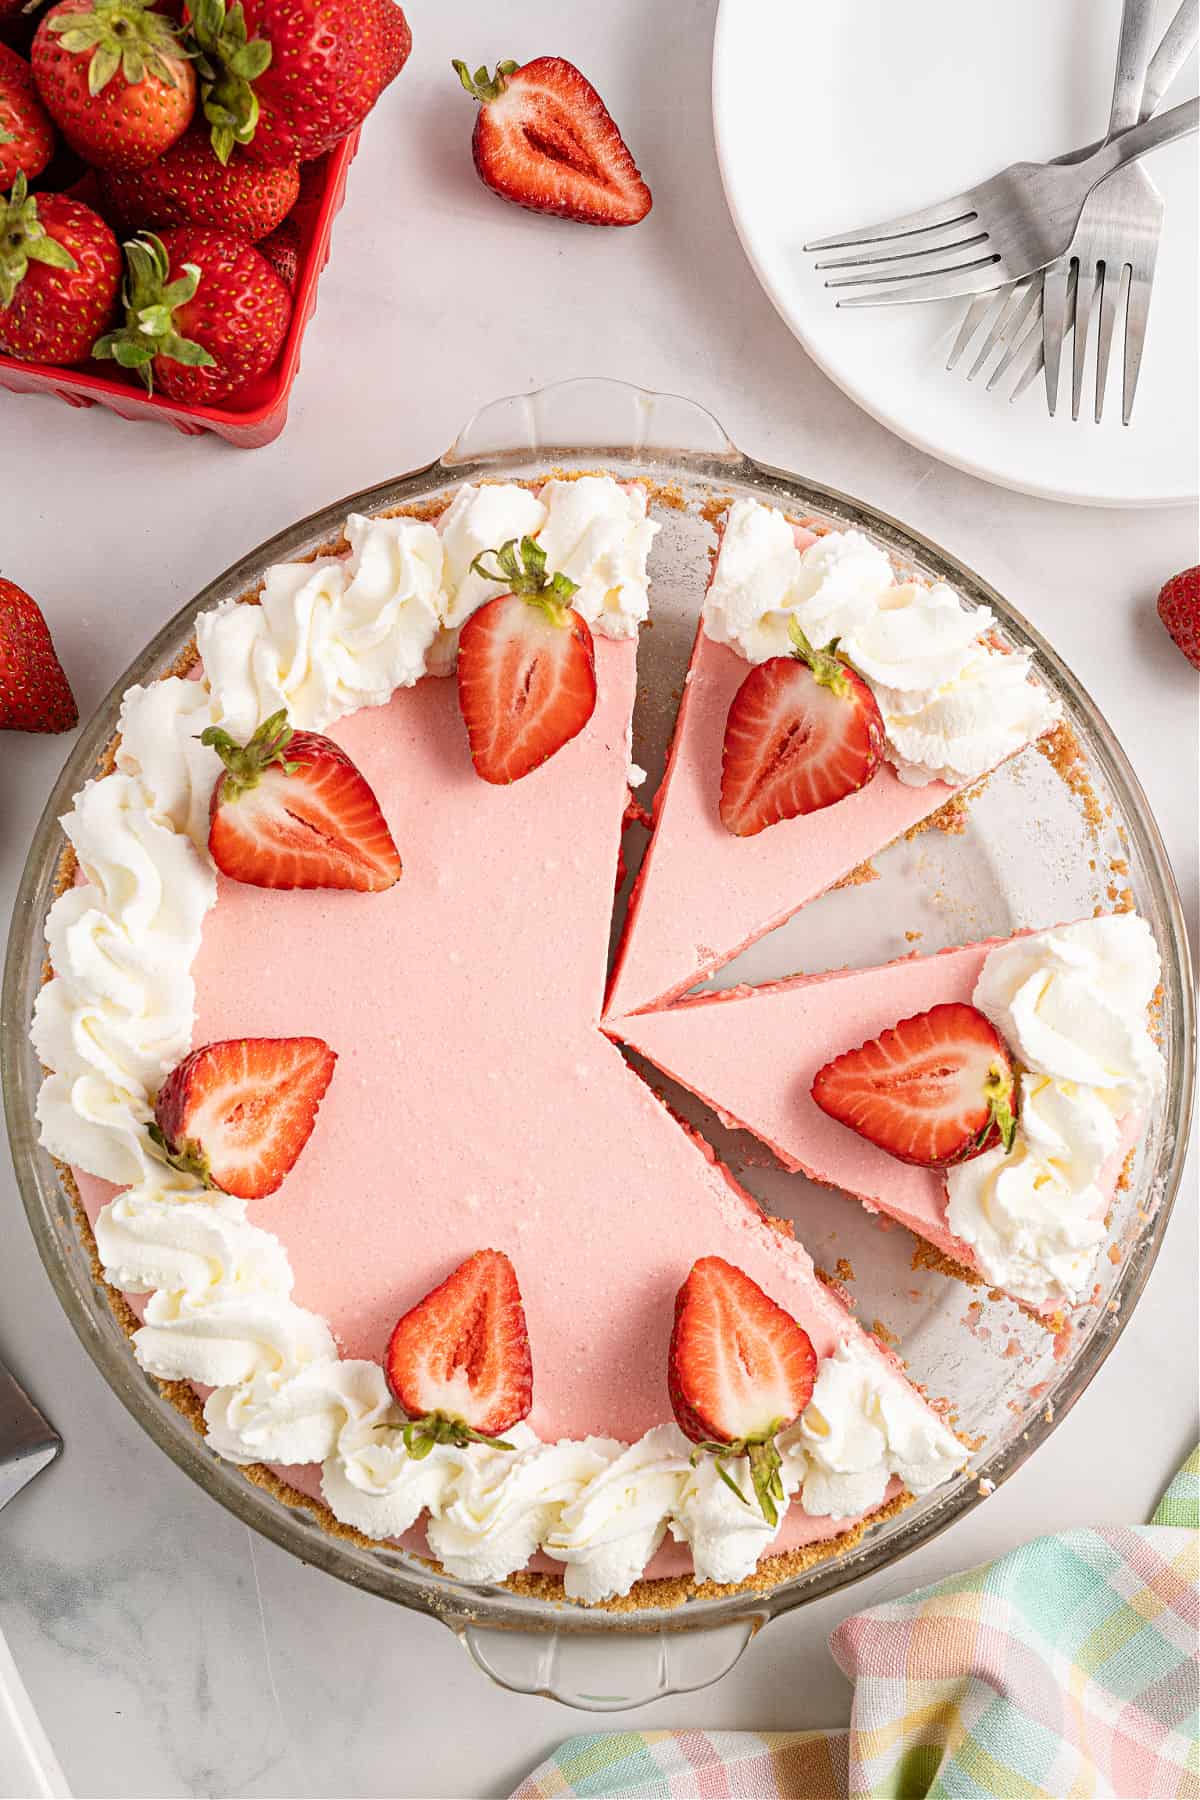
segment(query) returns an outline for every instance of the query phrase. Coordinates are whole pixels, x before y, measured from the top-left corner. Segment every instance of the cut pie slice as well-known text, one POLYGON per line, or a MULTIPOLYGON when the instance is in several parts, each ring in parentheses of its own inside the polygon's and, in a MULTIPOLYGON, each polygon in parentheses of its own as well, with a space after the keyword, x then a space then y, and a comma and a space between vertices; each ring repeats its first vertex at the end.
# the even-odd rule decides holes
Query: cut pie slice
POLYGON ((942 806, 1052 725, 1058 713, 1049 692, 1028 679, 1028 661, 982 641, 993 625, 987 610, 967 608, 950 588, 897 582, 885 554, 856 531, 818 536, 758 502, 741 500, 730 511, 698 630, 665 773, 653 805, 653 831, 631 899, 606 1003, 609 1020, 676 999, 942 806), (788 622, 793 616, 818 648, 835 638, 877 693, 887 729, 887 758, 871 781, 833 806, 780 822, 750 838, 731 835, 720 818, 723 739, 730 705, 753 665, 789 650, 788 622))
POLYGON ((976 944, 867 969, 810 976, 690 998, 676 1005, 625 1018, 607 1028, 714 1109, 726 1124, 756 1134, 786 1167, 844 1191, 909 1228, 957 1272, 985 1280, 1053 1322, 1092 1290, 1094 1264, 1117 1182, 1162 1069, 1146 1016, 1158 977, 1158 953, 1145 922, 1132 913, 976 944), (904 1162, 822 1111, 811 1094, 818 1070, 907 1018, 952 1003, 975 1005, 992 1020, 1021 1068, 1016 1138, 1010 1153, 997 1146, 945 1172, 904 1162))

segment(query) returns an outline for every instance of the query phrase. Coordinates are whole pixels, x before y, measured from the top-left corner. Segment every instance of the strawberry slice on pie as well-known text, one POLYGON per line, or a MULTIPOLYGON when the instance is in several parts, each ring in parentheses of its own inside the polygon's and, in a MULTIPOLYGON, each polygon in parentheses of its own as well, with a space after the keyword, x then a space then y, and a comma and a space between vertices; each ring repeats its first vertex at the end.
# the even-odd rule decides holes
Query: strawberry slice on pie
POLYGON ((678 1291, 668 1361, 668 1384, 673 1412, 682 1432, 698 1447, 692 1461, 703 1451, 714 1455, 721 1477, 743 1501, 745 1497, 725 1465, 730 1459, 748 1458, 756 1500, 768 1525, 774 1526, 785 1497, 776 1438, 809 1405, 818 1361, 809 1334, 746 1273, 718 1256, 699 1259, 678 1291))
POLYGON ((209 1043, 186 1057, 169 1075, 157 1094, 151 1135, 173 1166, 200 1176, 205 1184, 241 1198, 256 1199, 274 1193, 297 1161, 314 1128, 318 1108, 332 1077, 337 1055, 320 1037, 248 1038, 209 1043))
POLYGON ((374 793, 356 765, 332 739, 315 732, 293 732, 283 711, 269 717, 244 747, 220 727, 210 726, 201 734, 201 741, 217 751, 226 768, 215 784, 211 802, 209 849, 218 868, 232 879, 259 887, 280 889, 331 888, 380 893, 401 877, 401 859, 374 793))
POLYGON ((1010 1151, 1016 1131, 1016 1091, 1014 1071, 1008 1049, 990 1021, 973 1005, 947 1001, 902 1021, 857 1048, 835 1058, 816 1072, 811 1098, 828 1114, 902 1161, 930 1168, 945 1167, 979 1155, 999 1142, 1010 1151))
POLYGON ((836 640, 823 650, 815 650, 794 618, 790 623, 793 654, 771 658, 753 667, 735 696, 727 720, 723 747, 720 812, 724 826, 737 837, 754 836, 773 824, 833 806, 862 787, 875 775, 884 752, 884 726, 873 691, 836 651, 836 640))
POLYGON ((515 1270, 507 1255, 492 1249, 479 1250, 399 1320, 390 1335, 383 1366, 390 1390, 410 1419, 403 1432, 406 1449, 419 1459, 436 1445, 483 1442, 494 1448, 511 1449, 500 1435, 528 1415, 533 1399, 532 1365, 526 1320, 515 1270))
POLYGON ((588 622, 569 604, 578 585, 560 572, 547 574, 545 553, 533 539, 527 537, 475 558, 470 568, 485 580, 504 580, 511 590, 479 606, 461 629, 457 673, 459 701, 477 774, 497 786, 519 780, 544 763, 584 728, 596 708, 595 646, 588 622), (494 556, 497 569, 487 568, 487 556, 494 556))

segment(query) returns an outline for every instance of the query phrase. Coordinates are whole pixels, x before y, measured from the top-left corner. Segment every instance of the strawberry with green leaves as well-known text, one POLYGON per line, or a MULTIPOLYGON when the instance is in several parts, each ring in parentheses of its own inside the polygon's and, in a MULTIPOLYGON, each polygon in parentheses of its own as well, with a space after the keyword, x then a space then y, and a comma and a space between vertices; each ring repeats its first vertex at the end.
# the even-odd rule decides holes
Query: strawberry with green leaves
POLYGON ((156 236, 148 232, 125 244, 128 271, 124 290, 125 324, 96 341, 92 354, 135 372, 148 389, 188 403, 210 404, 235 399, 279 358, 291 317, 291 298, 284 284, 254 247, 232 234, 196 227, 180 227, 156 236))
POLYGON ((147 0, 62 0, 43 17, 33 42, 31 60, 40 96, 70 147, 87 162, 98 168, 130 170, 144 166, 163 154, 185 131, 195 110, 197 82, 172 21, 147 0))
POLYGON ((973 1158, 992 1148, 1012 1149, 1017 1125, 1017 1077, 1008 1048, 987 1017, 970 1003, 942 1003, 903 1020, 862 1045, 833 1059, 817 1072, 811 1088, 813 1101, 828 1115, 903 1162, 942 1169, 973 1158))
POLYGON ((476 773, 493 784, 506 784, 522 778, 544 763, 584 728, 595 709, 597 694, 593 635, 587 622, 569 603, 577 585, 561 572, 547 574, 545 551, 527 536, 476 558, 470 566, 484 579, 504 582, 509 591, 483 604, 469 617, 460 634, 457 669, 458 695, 476 773), (486 566, 485 557, 494 557, 496 568, 486 566))
POLYGON ((225 164, 216 156, 206 129, 195 124, 165 154, 143 169, 128 172, 108 171, 101 176, 100 188, 105 214, 123 234, 182 225, 204 226, 234 233, 253 243, 273 232, 295 204, 299 191, 299 165, 294 162, 271 167, 253 161, 237 148, 225 164))
POLYGON ((235 1039, 210 1043, 190 1053, 168 1076, 157 1094, 150 1136, 170 1165, 199 1178, 204 1185, 251 1201, 277 1192, 308 1142, 337 1061, 336 1053, 319 1037, 235 1039))
POLYGON ((478 1250, 396 1323, 383 1358, 384 1375, 395 1399, 408 1417, 403 1429, 404 1446, 415 1460, 426 1457, 438 1443, 460 1446, 478 1442, 502 1451, 514 1447, 501 1436, 530 1413, 533 1395, 532 1363, 526 1320, 516 1273, 507 1255, 493 1249, 478 1250))
POLYGON ((227 9, 224 0, 190 0, 190 32, 196 48, 202 111, 211 129, 214 151, 223 161, 241 144, 255 160, 270 164, 312 160, 356 128, 406 62, 412 41, 404 11, 391 0, 239 0, 227 9))
POLYGON ((465 91, 480 103, 472 140, 473 161, 481 180, 498 196, 534 212, 546 213, 598 226, 626 226, 638 223, 651 210, 652 196, 616 124, 596 90, 575 66, 561 57, 539 57, 521 66, 512 60, 501 61, 490 77, 485 65, 472 74, 461 59, 452 63, 465 91))
POLYGON ((806 1331, 742 1270, 717 1256, 698 1259, 678 1292, 668 1358, 668 1387, 675 1418, 683 1434, 697 1446, 692 1461, 710 1453, 724 1482, 748 1505, 752 1503, 725 1465, 746 1458, 756 1502, 768 1525, 777 1525, 784 1495, 777 1435, 796 1420, 811 1398, 817 1367, 816 1353, 806 1331))
POLYGON ((7 200, 0 197, 0 351, 23 360, 64 366, 87 359, 96 336, 112 320, 122 276, 120 246, 108 225, 90 207, 59 194, 28 195, 25 175, 19 175, 7 200))
POLYGON ((30 65, 13 50, 0 43, 0 190, 7 191, 20 173, 32 181, 46 168, 53 154, 55 143, 55 128, 39 98, 30 65))
POLYGON ((259 887, 281 889, 319 888, 381 893, 396 883, 402 872, 401 858, 375 795, 360 770, 333 740, 320 733, 292 731, 283 709, 269 717, 243 746, 221 727, 207 726, 200 741, 217 751, 225 768, 211 795, 208 847, 217 868, 230 879, 259 887))
POLYGON ((779 822, 833 806, 871 781, 881 764, 885 741, 883 719, 872 689, 838 652, 836 639, 819 651, 811 645, 793 615, 789 627, 793 648, 789 654, 770 658, 751 669, 730 704, 723 743, 720 812, 725 828, 738 837, 753 836, 779 822))
POLYGON ((67 678, 57 657, 44 616, 32 597, 10 580, 0 577, 0 729, 42 733, 71 730, 78 722, 78 711, 67 678))

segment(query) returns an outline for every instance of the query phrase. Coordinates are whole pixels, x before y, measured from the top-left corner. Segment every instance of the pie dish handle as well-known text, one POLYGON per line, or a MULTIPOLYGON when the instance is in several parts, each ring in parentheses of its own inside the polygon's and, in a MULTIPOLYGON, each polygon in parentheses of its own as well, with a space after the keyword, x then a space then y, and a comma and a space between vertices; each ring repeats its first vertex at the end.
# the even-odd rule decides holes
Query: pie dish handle
POLYGON ((446 1620, 479 1668, 497 1684, 511 1692, 550 1698, 581 1711, 606 1713, 632 1709, 671 1695, 693 1692, 717 1682, 733 1668, 769 1614, 758 1610, 712 1626, 611 1631, 594 1629, 526 1632, 469 1620, 446 1620))
POLYGON ((616 380, 584 376, 493 401, 474 414, 441 459, 442 466, 458 470, 465 464, 489 465, 554 451, 605 450, 611 460, 614 446, 621 446, 621 456, 639 464, 694 462, 698 468, 729 475, 747 462, 713 414, 692 400, 673 394, 655 392, 616 380))

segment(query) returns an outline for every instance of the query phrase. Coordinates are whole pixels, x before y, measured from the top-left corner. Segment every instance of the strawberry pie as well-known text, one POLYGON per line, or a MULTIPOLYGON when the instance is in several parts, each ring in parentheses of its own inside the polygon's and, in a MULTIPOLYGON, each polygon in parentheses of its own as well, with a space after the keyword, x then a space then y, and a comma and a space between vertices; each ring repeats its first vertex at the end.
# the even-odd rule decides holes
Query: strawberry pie
POLYGON ((591 1603, 672 1600, 699 1584, 771 1583, 853 1542, 871 1522, 955 1477, 968 1451, 878 1337, 862 1329, 787 1227, 771 1219, 624 1059, 630 1043, 800 1166, 910 1225, 955 1260, 1038 1308, 1080 1295, 1112 1177, 1160 1072, 1145 1013, 1156 970, 1153 939, 1136 918, 1097 920, 865 972, 674 1004, 703 975, 1049 727, 1055 704, 1028 667, 949 588, 898 582, 882 552, 855 532, 814 536, 753 501, 733 505, 722 538, 644 870, 603 1010, 653 522, 644 485, 591 476, 461 488, 437 518, 351 516, 328 554, 271 568, 258 595, 199 615, 194 652, 168 677, 126 693, 110 770, 84 787, 64 821, 74 872, 47 920, 51 976, 36 1005, 42 1141, 73 1173, 103 1271, 141 1367, 187 1400, 213 1451, 339 1530, 396 1543, 468 1581, 517 1583, 591 1603))

